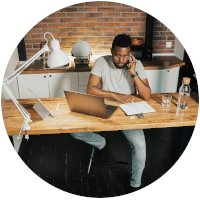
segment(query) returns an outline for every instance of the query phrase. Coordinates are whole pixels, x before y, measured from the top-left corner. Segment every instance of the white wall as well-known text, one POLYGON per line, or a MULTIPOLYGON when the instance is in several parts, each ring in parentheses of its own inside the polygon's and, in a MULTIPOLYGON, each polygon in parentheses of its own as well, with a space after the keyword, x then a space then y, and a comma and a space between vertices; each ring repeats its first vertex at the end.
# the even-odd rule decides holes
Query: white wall
POLYGON ((181 60, 183 60, 184 54, 184 48, 180 41, 176 38, 175 39, 175 49, 174 50, 175 56, 181 60))
MULTIPOLYGON (((5 71, 4 77, 7 76, 11 75, 15 70, 16 66, 18 65, 19 61, 18 49, 16 48, 11 56, 11 57, 8 63, 7 67, 5 71)), ((14 79, 8 86, 11 91, 15 97, 15 98, 19 99, 18 85, 17 80, 18 79, 14 79)), ((23 138, 23 136, 22 135, 18 141, 17 136, 13 136, 13 141, 15 150, 18 152, 23 138)), ((10 97, 4 89, 2 86, 1 100, 2 99, 10 99, 10 97)))
MULTIPOLYGON (((5 71, 4 77, 7 76, 11 75, 15 70, 16 67, 19 62, 19 57, 17 48, 16 48, 11 56, 11 57, 8 63, 7 67, 5 71)), ((20 99, 19 98, 18 86, 17 79, 14 80, 10 83, 8 87, 9 87, 9 88, 15 97, 16 99, 20 99)), ((2 86, 1 100, 2 99, 10 99, 10 97, 4 89, 2 86)))

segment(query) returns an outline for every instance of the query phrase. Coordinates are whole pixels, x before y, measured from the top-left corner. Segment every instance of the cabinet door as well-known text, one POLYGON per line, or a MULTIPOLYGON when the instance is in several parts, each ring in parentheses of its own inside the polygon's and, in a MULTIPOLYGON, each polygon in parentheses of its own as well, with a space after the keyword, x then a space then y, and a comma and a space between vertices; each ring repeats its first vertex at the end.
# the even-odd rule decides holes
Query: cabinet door
POLYGON ((177 86, 178 82, 179 70, 180 67, 175 67, 177 68, 165 69, 164 81, 163 88, 163 93, 173 93, 177 92, 177 86))
POLYGON ((79 92, 82 93, 87 93, 87 86, 90 74, 90 72, 79 72, 79 92))
POLYGON ((49 84, 50 98, 57 97, 64 97, 64 90, 66 90, 78 92, 78 73, 76 72, 67 72, 65 73, 50 73, 48 74, 49 78, 49 84))
POLYGON ((48 80, 48 75, 46 74, 22 74, 17 77, 18 81, 19 91, 19 95, 20 99, 33 98, 35 98, 31 92, 30 93, 29 89, 39 98, 49 98, 48 80))
POLYGON ((164 69, 160 69, 158 70, 146 70, 146 73, 150 87, 151 88, 151 92, 152 94, 155 93, 162 93, 163 91, 164 75, 165 72, 164 69))
POLYGON ((84 93, 87 94, 87 86, 80 86, 79 84, 79 91, 80 93, 84 93))
POLYGON ((79 76, 79 86, 83 85, 81 86, 87 86, 90 74, 90 72, 78 72, 79 76))

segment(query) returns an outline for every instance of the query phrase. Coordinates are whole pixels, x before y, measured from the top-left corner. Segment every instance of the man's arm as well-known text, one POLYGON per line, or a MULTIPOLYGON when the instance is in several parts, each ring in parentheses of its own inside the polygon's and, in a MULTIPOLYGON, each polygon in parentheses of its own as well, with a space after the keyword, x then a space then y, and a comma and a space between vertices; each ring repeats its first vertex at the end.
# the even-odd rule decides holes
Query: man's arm
MULTIPOLYGON (((149 99, 151 94, 151 90, 147 79, 145 79, 141 80, 139 76, 136 76, 132 79, 134 79, 134 82, 138 90, 139 96, 146 101, 147 100, 149 99)), ((136 64, 136 60, 134 56, 132 54, 131 56, 131 60, 129 61, 128 68, 129 73, 132 75, 136 74, 135 68, 136 64)))
POLYGON ((149 99, 151 94, 151 90, 147 79, 143 79, 142 81, 139 77, 140 76, 137 76, 133 78, 138 91, 140 97, 145 100, 145 101, 149 99))
POLYGON ((87 88, 87 93, 93 95, 99 96, 105 98, 113 98, 122 103, 129 103, 133 101, 133 99, 130 95, 126 95, 113 92, 103 90, 99 88, 98 87, 100 83, 101 79, 102 78, 93 74, 91 74, 89 80, 87 88))

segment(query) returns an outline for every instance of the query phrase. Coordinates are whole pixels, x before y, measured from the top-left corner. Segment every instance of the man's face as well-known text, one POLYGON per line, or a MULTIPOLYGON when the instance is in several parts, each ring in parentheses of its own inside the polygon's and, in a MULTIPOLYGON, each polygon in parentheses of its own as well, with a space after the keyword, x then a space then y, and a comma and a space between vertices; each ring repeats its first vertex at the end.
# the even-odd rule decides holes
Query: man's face
POLYGON ((123 47, 115 46, 112 50, 111 48, 112 57, 114 64, 115 62, 116 67, 121 68, 123 68, 127 63, 129 59, 130 53, 130 47, 123 47))

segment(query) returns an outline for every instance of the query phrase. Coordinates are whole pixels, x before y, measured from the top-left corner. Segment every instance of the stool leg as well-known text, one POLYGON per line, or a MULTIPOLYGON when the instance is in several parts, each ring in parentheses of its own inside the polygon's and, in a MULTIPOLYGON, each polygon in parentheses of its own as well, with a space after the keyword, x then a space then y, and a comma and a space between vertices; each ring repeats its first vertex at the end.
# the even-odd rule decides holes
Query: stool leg
POLYGON ((90 159, 88 169, 88 174, 89 174, 92 161, 94 152, 94 148, 93 146, 91 157, 90 155, 90 159))

